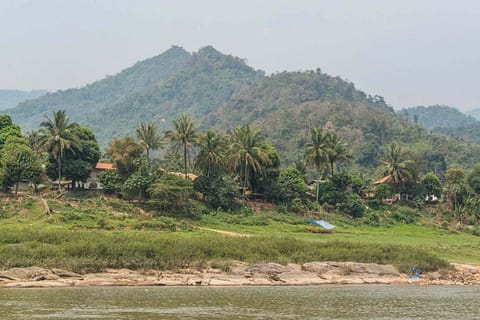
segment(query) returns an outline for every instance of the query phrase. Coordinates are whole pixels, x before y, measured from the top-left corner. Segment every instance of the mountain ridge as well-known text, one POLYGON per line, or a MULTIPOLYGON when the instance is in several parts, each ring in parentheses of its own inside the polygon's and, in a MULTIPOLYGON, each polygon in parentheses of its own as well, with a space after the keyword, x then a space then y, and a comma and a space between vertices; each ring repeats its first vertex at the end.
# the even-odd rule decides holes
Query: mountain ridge
POLYGON ((31 91, 18 90, 0 89, 0 111, 9 109, 13 108, 20 103, 27 100, 34 99, 40 96, 44 95, 49 91, 43 90, 29 90, 31 91))

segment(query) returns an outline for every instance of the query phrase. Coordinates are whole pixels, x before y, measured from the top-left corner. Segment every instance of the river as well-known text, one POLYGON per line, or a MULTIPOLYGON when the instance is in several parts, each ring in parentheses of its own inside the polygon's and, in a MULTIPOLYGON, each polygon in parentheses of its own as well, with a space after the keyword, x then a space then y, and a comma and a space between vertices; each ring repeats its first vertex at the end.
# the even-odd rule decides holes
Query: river
POLYGON ((338 286, 327 285, 323 286, 289 287, 90 287, 39 289, 0 289, 0 319, 10 320, 21 319, 132 319, 138 320, 155 319, 351 319, 355 320, 388 319, 420 319, 445 320, 449 319, 476 320, 480 319, 480 287, 452 286, 424 286, 342 285, 338 286))

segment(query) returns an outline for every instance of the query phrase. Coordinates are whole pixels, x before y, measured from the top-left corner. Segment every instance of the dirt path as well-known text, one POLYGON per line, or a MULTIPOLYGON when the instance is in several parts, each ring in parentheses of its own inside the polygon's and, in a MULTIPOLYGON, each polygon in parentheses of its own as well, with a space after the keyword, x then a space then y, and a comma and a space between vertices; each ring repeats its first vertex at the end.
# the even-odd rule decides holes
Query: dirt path
POLYGON ((233 237, 249 237, 252 235, 239 233, 229 231, 214 229, 210 228, 198 227, 198 229, 214 232, 222 234, 233 237))

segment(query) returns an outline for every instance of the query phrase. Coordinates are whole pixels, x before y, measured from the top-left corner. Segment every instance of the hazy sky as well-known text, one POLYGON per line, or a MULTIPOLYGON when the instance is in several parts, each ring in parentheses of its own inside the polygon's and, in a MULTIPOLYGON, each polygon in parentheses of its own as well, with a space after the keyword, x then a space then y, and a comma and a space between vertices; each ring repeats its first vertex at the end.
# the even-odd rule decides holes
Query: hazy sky
POLYGON ((332 75, 338 75, 355 83, 356 87, 369 93, 382 95, 394 107, 437 104, 448 104, 465 110, 480 107, 480 1, 456 0, 339 0, 323 1, 293 0, 289 1, 273 0, 190 0, 150 0, 0 0, 0 88, 13 89, 47 89, 51 90, 79 87, 108 75, 112 75, 140 60, 159 54, 175 44, 193 52, 206 45, 212 45, 222 52, 245 58, 251 66, 269 73, 286 70, 320 69, 332 75))

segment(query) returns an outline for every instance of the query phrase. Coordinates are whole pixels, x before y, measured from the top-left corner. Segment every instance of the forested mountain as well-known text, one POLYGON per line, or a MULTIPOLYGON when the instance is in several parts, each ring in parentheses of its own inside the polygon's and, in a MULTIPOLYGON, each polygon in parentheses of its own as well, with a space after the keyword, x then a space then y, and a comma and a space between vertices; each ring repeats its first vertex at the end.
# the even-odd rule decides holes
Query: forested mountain
MULTIPOLYGON (((107 77, 79 89, 60 90, 54 93, 50 93, 37 99, 24 102, 17 107, 8 111, 16 123, 20 124, 24 131, 35 129, 39 127, 44 115, 51 115, 54 110, 65 109, 73 120, 82 124, 89 125, 86 118, 96 113, 101 109, 119 103, 134 94, 170 77, 174 74, 186 68, 191 57, 190 53, 179 47, 174 46, 158 56, 139 62, 116 75, 107 77)), ((106 119, 104 126, 110 126, 114 124, 106 119)), ((112 137, 100 137, 102 142, 112 137)), ((134 123, 132 127, 138 124, 134 123)))
POLYGON ((187 113, 197 117, 202 117, 229 99, 235 92, 260 80, 263 76, 263 72, 255 70, 244 63, 241 59, 222 54, 211 47, 205 47, 192 55, 180 47, 173 47, 160 55, 138 63, 114 76, 110 76, 79 89, 60 91, 20 104, 17 108, 8 111, 16 123, 20 124, 25 131, 37 128, 45 115, 51 114, 53 110, 65 109, 73 120, 91 128, 96 132, 99 142, 104 146, 114 137, 133 133, 141 121, 155 121, 162 127, 182 113, 187 113))
POLYGON ((480 109, 476 108, 478 109, 474 109, 464 112, 468 115, 473 117, 478 120, 480 120, 480 109))
POLYGON ((158 82, 154 85, 132 95, 117 103, 107 106, 100 110, 87 116, 87 123, 97 132, 100 137, 109 137, 131 133, 137 128, 140 122, 145 121, 155 122, 162 129, 168 129, 172 120, 177 118, 182 114, 192 115, 200 124, 206 116, 230 99, 233 94, 244 88, 256 83, 264 77, 263 72, 255 70, 247 65, 241 60, 232 56, 222 54, 211 47, 206 47, 191 55, 187 68, 183 69, 164 81, 158 82), (105 119, 109 119, 113 126, 105 126, 105 119))
POLYGON ((440 106, 426 108, 420 107, 397 113, 380 96, 372 96, 356 89, 354 85, 338 77, 333 77, 320 71, 286 72, 265 76, 263 72, 250 67, 241 59, 221 53, 211 47, 205 47, 194 53, 190 53, 179 47, 173 47, 160 55, 138 63, 114 76, 110 76, 81 88, 55 92, 23 103, 9 112, 25 132, 37 128, 44 119, 43 115, 51 115, 53 110, 65 109, 72 120, 90 128, 94 131, 101 146, 105 147, 116 136, 133 135, 140 122, 152 122, 162 130, 171 128, 171 121, 183 114, 190 115, 201 129, 230 130, 240 125, 251 124, 262 131, 278 150, 284 166, 302 157, 309 138, 309 128, 320 127, 335 131, 348 143, 354 154, 354 165, 373 170, 387 145, 392 142, 403 143, 422 168, 421 172, 444 171, 447 166, 473 167, 480 152, 479 146, 464 143, 477 140, 463 136, 463 140, 447 137, 442 130, 437 134, 432 134, 418 123, 428 127, 442 126, 443 130, 461 130, 461 125, 478 123, 475 119, 463 115, 456 109, 440 106))
POLYGON ((447 135, 467 142, 480 143, 480 121, 473 116, 475 113, 473 109, 471 115, 463 113, 454 107, 436 105, 427 107, 420 106, 404 109, 399 112, 400 115, 407 118, 410 122, 415 123, 427 128, 432 132, 447 135))
POLYGON ((0 89, 0 110, 3 110, 13 108, 21 102, 26 101, 24 100, 34 99, 47 93, 47 91, 43 90, 22 91, 20 90, 8 90, 0 89))
POLYGON ((407 117, 410 122, 420 125, 431 130, 453 128, 468 127, 480 123, 477 119, 464 113, 453 107, 441 105, 426 106, 419 106, 403 109, 399 113, 404 116, 407 117))
POLYGON ((371 97, 360 91, 356 90, 353 84, 345 81, 338 77, 332 77, 318 70, 302 72, 284 72, 267 77, 261 82, 238 93, 217 112, 209 115, 206 123, 219 128, 229 128, 236 125, 252 123, 262 129, 282 154, 289 154, 289 160, 293 160, 295 153, 301 151, 308 133, 308 129, 314 127, 325 127, 329 121, 337 130, 344 131, 344 135, 351 135, 351 142, 360 137, 357 131, 364 129, 366 133, 378 127, 378 134, 379 140, 385 140, 390 122, 395 120, 395 111, 385 103, 382 97, 371 97), (378 124, 369 123, 379 120, 378 124))

